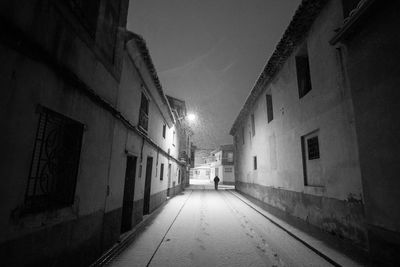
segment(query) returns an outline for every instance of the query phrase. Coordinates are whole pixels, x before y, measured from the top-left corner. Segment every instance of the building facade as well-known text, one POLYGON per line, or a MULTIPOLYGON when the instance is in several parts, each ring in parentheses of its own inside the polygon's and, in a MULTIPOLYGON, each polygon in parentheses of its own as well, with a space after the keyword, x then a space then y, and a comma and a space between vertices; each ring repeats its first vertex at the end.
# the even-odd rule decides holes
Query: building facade
POLYGON ((218 176, 221 184, 231 185, 235 185, 234 166, 234 149, 233 145, 221 145, 220 148, 212 152, 213 158, 214 156, 214 161, 210 163, 210 179, 213 180, 214 176, 218 176))
POLYGON ((341 27, 344 17, 344 7, 340 1, 326 0, 322 1, 304 0, 300 5, 272 56, 267 63, 234 123, 230 132, 234 139, 236 160, 235 165, 236 189, 290 215, 301 219, 332 234, 351 241, 361 248, 368 249, 368 239, 365 224, 365 200, 363 192, 354 110, 350 89, 347 83, 340 51, 329 43, 336 30, 341 27))
POLYGON ((186 118, 187 114, 186 104, 185 101, 167 95, 167 99, 175 117, 176 122, 177 134, 179 141, 179 159, 185 166, 184 170, 182 185, 187 187, 189 184, 189 174, 190 168, 192 164, 192 137, 194 134, 186 118))
POLYGON ((400 263, 400 198, 399 189, 400 158, 398 154, 400 147, 399 137, 400 129, 400 122, 397 115, 400 111, 399 91, 400 83, 400 67, 398 63, 400 56, 400 34, 397 29, 400 22, 399 14, 400 10, 400 1, 359 1, 358 6, 352 10, 337 32, 330 41, 331 45, 342 51, 347 78, 351 92, 354 114, 354 119, 357 136, 359 159, 361 171, 366 220, 369 244, 369 249, 374 258, 383 259, 396 265, 400 263))
POLYGON ((5 266, 86 266, 114 244, 122 233, 130 229, 141 220, 143 214, 149 213, 164 202, 166 198, 180 191, 183 165, 179 160, 179 139, 176 135, 176 121, 163 92, 143 39, 125 31, 128 6, 128 0, 108 1, 104 0, 78 1, 2 1, 0 8, 1 27, 3 31, 0 42, 0 53, 3 64, 0 68, 2 137, 0 142, 3 152, 1 159, 0 175, 2 179, 0 213, 0 252, 5 266))
MULTIPOLYGON (((125 52, 122 71, 117 109, 124 120, 115 124, 112 156, 110 170, 109 193, 107 200, 106 212, 112 213, 109 220, 121 222, 121 231, 126 232, 142 220, 143 215, 148 214, 161 205, 165 200, 181 191, 186 169, 185 162, 179 160, 180 147, 177 120, 170 107, 167 98, 163 92, 144 40, 138 35, 127 31, 126 36, 125 52)), ((113 229, 109 232, 114 234, 113 241, 122 233, 113 229)))

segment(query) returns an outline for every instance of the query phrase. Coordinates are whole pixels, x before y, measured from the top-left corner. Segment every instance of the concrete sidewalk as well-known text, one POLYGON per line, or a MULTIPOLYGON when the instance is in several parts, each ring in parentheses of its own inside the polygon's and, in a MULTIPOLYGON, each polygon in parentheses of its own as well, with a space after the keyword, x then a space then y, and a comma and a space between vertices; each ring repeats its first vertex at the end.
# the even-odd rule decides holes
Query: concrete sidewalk
MULTIPOLYGON (((288 221, 278 218, 283 216, 276 216, 260 206, 265 206, 259 201, 248 196, 242 194, 234 190, 228 191, 276 225, 305 245, 335 266, 371 266, 373 265, 367 258, 366 252, 356 248, 349 243, 343 240, 340 240, 336 237, 332 236, 325 232, 300 220, 301 219, 290 218, 288 221)), ((288 219, 286 215, 284 219, 288 219)))

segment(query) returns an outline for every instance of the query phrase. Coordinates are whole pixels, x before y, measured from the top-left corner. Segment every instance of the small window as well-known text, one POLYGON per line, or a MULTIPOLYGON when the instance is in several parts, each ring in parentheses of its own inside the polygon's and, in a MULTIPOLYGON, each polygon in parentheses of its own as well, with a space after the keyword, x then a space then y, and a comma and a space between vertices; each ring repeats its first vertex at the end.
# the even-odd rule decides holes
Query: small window
POLYGON ((165 164, 161 163, 160 168, 160 180, 163 180, 164 172, 164 165, 165 164))
POLYGON ((256 135, 255 134, 255 121, 254 114, 251 114, 251 122, 252 136, 256 135))
POLYGON ((166 134, 166 124, 163 124, 162 135, 162 136, 165 140, 166 134))
POLYGON ((39 107, 39 119, 34 146, 25 198, 25 206, 26 212, 37 212, 66 207, 72 205, 74 200, 82 142, 83 130, 83 124, 44 107, 39 107))
POLYGON ((173 134, 172 145, 175 146, 175 131, 173 131, 173 134))
POLYGON ((233 152, 228 152, 227 155, 227 161, 229 162, 233 162, 233 152))
POLYGON ((305 47, 302 51, 301 55, 296 56, 296 67, 298 84, 298 88, 299 98, 301 98, 307 94, 312 89, 311 82, 310 70, 309 59, 306 48, 305 47))
POLYGON ((319 159, 320 157, 319 149, 318 136, 317 136, 307 139, 307 143, 308 159, 310 160, 319 159))
POLYGON ((319 160, 321 156, 319 146, 319 130, 314 131, 301 137, 302 160, 303 162, 304 186, 315 186, 319 187, 324 186, 325 182, 323 178, 321 161, 319 160))
POLYGON ((141 102, 139 116, 139 127, 146 131, 148 130, 149 105, 149 101, 145 95, 146 94, 142 93, 141 98, 141 102))
POLYGON ((244 146, 245 142, 245 131, 243 126, 242 128, 242 143, 244 146))
POLYGON ((268 123, 272 121, 273 119, 273 112, 272 99, 272 95, 270 94, 266 94, 266 99, 267 113, 267 117, 268 123))
POLYGON ((257 170, 257 156, 254 156, 253 159, 253 169, 256 170, 257 170))

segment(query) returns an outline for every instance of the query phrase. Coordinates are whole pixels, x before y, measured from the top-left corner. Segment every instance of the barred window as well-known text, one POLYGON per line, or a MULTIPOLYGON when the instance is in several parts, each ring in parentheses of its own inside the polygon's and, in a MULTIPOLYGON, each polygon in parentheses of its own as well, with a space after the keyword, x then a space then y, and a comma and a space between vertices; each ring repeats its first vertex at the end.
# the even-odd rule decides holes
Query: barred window
POLYGON ((39 107, 39 121, 36 135, 25 197, 25 208, 26 212, 37 212, 65 207, 73 204, 76 186, 83 131, 83 124, 69 118, 63 115, 44 107, 39 107))
POLYGON ((320 158, 319 147, 318 136, 316 136, 309 139, 307 139, 307 143, 308 157, 309 160, 318 159, 320 158))

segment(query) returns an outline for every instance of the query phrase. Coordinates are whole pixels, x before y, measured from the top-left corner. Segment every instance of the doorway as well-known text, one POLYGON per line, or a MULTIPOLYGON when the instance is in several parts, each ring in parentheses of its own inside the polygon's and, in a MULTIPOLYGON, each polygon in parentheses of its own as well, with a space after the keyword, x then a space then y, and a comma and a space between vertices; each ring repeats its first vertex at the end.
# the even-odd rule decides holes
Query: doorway
POLYGON ((150 206, 151 186, 152 168, 153 162, 153 158, 151 157, 147 157, 146 171, 145 186, 144 195, 143 214, 149 214, 150 210, 150 206))
POLYGON ((135 182, 136 171, 137 157, 133 156, 128 156, 127 159, 126 169, 125 176, 124 193, 123 198, 122 215, 121 222, 121 233, 131 230, 132 226, 132 217, 134 200, 135 182))

